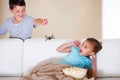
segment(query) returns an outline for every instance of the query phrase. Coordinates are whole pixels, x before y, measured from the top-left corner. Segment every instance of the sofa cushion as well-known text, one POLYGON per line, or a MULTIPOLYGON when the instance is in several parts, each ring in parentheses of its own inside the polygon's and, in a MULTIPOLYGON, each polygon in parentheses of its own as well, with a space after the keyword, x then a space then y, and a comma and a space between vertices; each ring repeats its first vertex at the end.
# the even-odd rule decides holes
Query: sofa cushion
POLYGON ((70 39, 57 39, 47 40, 47 41, 43 38, 44 39, 37 38, 39 39, 35 38, 31 38, 33 39, 29 39, 24 42, 24 50, 23 65, 23 75, 27 75, 27 73, 29 73, 35 65, 39 63, 52 57, 62 57, 66 55, 66 54, 61 53, 56 51, 56 48, 60 45, 66 42, 70 41, 70 39))
POLYGON ((20 80, 20 77, 0 77, 0 80, 20 80))
POLYGON ((120 80, 120 78, 98 78, 95 80, 120 80))
POLYGON ((102 42, 103 48, 97 55, 97 77, 120 77, 120 61, 119 63, 120 59, 120 39, 113 39, 111 40, 103 40, 102 42))
POLYGON ((23 45, 23 41, 18 39, 10 39, 4 38, 6 39, 0 39, 0 76, 21 76, 22 74, 22 51, 23 47, 22 49, 23 45))

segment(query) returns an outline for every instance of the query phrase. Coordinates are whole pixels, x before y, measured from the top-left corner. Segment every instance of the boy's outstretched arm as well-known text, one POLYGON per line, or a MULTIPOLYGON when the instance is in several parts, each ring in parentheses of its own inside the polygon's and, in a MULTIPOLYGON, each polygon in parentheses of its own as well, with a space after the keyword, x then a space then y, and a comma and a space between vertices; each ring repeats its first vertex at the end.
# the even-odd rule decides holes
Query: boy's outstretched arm
POLYGON ((38 24, 45 25, 49 22, 47 21, 49 20, 45 19, 38 18, 34 20, 33 24, 36 25, 40 25, 38 24))

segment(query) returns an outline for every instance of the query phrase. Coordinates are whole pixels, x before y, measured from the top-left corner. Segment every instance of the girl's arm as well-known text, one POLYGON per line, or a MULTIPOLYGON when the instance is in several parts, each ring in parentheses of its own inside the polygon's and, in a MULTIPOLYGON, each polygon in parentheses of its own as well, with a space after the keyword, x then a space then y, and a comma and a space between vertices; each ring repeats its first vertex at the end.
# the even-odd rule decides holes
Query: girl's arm
POLYGON ((59 46, 56 50, 59 52, 66 53, 66 52, 70 52, 71 50, 71 48, 69 48, 73 45, 76 46, 76 47, 80 45, 80 42, 77 40, 74 41, 65 43, 59 46))
POLYGON ((93 54, 92 56, 92 76, 94 79, 95 80, 96 80, 96 67, 95 58, 93 54))
POLYGON ((47 19, 42 19, 38 18, 34 20, 33 24, 36 25, 43 24, 41 25, 45 25, 49 22, 48 21, 47 19))
POLYGON ((88 69, 87 77, 90 78, 94 78, 94 80, 96 80, 96 67, 95 58, 93 54, 92 57, 92 69, 88 69))

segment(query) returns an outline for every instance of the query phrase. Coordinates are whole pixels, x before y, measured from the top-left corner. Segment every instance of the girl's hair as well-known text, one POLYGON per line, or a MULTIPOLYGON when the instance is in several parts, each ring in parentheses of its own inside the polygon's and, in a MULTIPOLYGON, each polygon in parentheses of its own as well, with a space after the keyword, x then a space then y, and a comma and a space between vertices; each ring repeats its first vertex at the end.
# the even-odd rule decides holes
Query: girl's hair
POLYGON ((26 4, 24 0, 9 0, 9 7, 11 10, 16 6, 26 6, 26 4))
POLYGON ((94 38, 87 38, 86 40, 90 42, 94 47, 93 53, 94 52, 96 53, 102 49, 102 43, 97 40, 94 38))

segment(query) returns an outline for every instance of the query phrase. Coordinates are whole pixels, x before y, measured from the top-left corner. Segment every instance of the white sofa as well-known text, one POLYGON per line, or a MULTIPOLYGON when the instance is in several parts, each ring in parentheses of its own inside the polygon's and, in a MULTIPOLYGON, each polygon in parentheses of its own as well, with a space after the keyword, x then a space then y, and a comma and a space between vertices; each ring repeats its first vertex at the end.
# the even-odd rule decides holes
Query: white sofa
MULTIPOLYGON (((55 39, 44 41, 46 40, 42 38, 35 38, 29 39, 24 42, 22 40, 18 39, 13 39, 3 38, 5 39, 0 39, 0 80, 19 80, 21 76, 26 75, 31 71, 34 66, 40 62, 47 60, 48 61, 55 61, 59 60, 57 58, 63 57, 68 54, 66 54, 60 53, 56 51, 56 48, 61 44, 69 41, 73 41, 70 39, 55 39)), ((120 39, 113 39, 111 40, 102 40, 103 49, 96 55, 97 74, 97 80, 120 80, 120 61, 119 63, 120 57, 120 39)))

